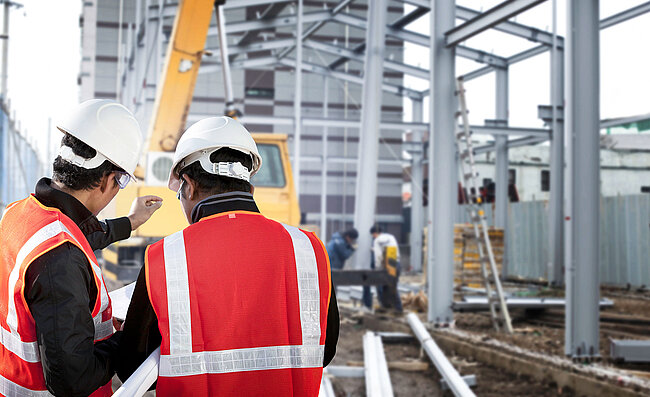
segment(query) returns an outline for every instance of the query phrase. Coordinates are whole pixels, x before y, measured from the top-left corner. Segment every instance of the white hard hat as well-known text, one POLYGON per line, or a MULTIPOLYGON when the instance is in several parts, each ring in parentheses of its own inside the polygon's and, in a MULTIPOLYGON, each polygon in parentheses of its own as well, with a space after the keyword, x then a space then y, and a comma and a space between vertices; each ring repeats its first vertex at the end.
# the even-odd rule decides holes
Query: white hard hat
POLYGON ((62 147, 59 154, 66 160, 84 168, 91 169, 101 165, 105 159, 123 169, 135 180, 134 173, 139 160, 143 144, 142 134, 138 122, 130 111, 124 106, 114 101, 102 99, 91 99, 81 103, 57 123, 57 128, 61 131, 69 134, 83 142, 97 151, 97 156, 91 159, 84 159, 74 154, 70 148, 62 147))
POLYGON ((176 192, 180 186, 179 173, 182 169, 198 160, 204 170, 211 173, 241 179, 248 181, 260 168, 262 163, 256 144, 248 130, 239 122, 227 116, 205 118, 195 123, 186 130, 179 140, 174 155, 168 183, 168 187, 176 192), (252 157, 252 169, 250 173, 239 163, 213 163, 208 159, 212 153, 222 148, 228 148, 240 151, 252 157))

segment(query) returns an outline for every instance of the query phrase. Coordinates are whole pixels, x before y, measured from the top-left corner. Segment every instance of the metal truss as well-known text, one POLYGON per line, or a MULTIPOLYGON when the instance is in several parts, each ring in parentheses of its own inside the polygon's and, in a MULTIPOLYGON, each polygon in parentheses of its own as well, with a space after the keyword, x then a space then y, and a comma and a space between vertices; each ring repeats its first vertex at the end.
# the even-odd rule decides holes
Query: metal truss
POLYGON ((512 0, 504 2, 456 27, 445 34, 447 46, 454 46, 516 15, 543 2, 544 0, 512 0))

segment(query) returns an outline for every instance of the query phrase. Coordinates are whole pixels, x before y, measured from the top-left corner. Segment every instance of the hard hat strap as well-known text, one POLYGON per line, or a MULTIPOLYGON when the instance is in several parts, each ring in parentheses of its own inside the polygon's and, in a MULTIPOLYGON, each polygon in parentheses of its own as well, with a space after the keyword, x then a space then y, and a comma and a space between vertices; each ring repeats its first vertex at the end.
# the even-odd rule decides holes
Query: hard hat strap
POLYGON ((65 161, 85 169, 93 169, 98 167, 102 165, 104 161, 108 160, 107 158, 98 152, 96 154, 93 158, 87 159, 74 153, 72 148, 64 145, 60 147, 58 155, 65 161))
POLYGON ((185 168, 196 161, 199 161, 202 169, 211 174, 229 177, 239 179, 250 182, 251 173, 241 162, 223 162, 213 163, 210 159, 211 154, 220 148, 203 150, 193 153, 185 158, 179 165, 177 169, 179 173, 185 168))

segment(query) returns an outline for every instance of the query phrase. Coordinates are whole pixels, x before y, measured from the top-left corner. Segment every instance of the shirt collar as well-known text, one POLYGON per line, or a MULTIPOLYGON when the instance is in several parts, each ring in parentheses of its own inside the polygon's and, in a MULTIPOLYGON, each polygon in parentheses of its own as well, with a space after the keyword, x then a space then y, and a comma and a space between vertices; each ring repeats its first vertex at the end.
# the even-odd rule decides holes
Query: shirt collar
POLYGON ((97 231, 103 231, 101 224, 97 218, 78 200, 73 196, 60 190, 56 189, 51 186, 52 182, 50 178, 41 178, 36 184, 34 197, 45 206, 58 209, 75 223, 86 236, 97 231))
POLYGON ((248 192, 237 191, 218 194, 207 197, 196 204, 191 213, 192 223, 196 223, 202 218, 220 213, 232 211, 241 211, 260 212, 253 198, 253 194, 248 192))

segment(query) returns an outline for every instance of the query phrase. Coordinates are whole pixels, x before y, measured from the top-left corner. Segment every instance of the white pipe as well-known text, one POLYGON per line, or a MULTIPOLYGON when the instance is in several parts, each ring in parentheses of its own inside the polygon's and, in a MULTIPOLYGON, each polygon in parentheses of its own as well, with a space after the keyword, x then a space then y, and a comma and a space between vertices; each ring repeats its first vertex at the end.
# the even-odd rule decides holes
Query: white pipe
POLYGON ((415 313, 408 313, 407 320, 413 331, 421 343, 423 348, 433 363, 440 374, 447 383, 455 396, 469 397, 475 395, 441 350, 433 340, 433 339, 415 313))
POLYGON ((160 358, 160 347, 154 351, 113 395, 115 397, 139 397, 145 394, 149 388, 158 378, 158 370, 160 358))

